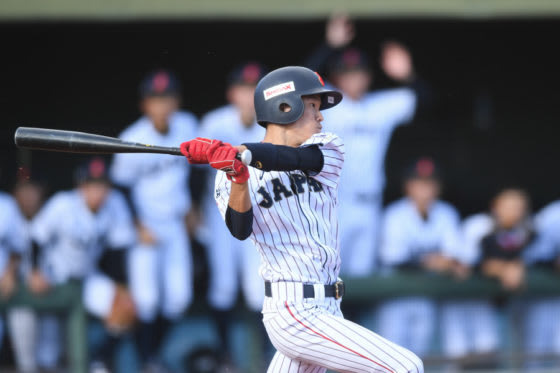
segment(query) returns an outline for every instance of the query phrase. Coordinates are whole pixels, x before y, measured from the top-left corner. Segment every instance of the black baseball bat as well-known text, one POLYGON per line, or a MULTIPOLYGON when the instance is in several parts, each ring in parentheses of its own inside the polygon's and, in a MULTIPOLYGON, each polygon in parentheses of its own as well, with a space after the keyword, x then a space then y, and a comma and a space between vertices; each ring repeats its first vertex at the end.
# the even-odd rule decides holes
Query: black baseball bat
POLYGON ((15 143, 18 147, 31 149, 62 152, 97 154, 130 153, 155 153, 175 155, 182 155, 179 148, 175 147, 167 147, 124 141, 120 139, 101 135, 72 131, 39 128, 23 127, 19 127, 15 133, 15 143))

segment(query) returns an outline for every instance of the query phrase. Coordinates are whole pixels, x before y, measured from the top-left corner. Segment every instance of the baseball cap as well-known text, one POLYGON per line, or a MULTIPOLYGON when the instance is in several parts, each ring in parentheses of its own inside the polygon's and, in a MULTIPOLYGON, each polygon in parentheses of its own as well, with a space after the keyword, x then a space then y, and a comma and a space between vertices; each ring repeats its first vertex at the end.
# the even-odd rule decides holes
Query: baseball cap
POLYGON ((141 83, 139 90, 141 97, 160 96, 179 96, 181 88, 178 78, 171 72, 164 69, 159 69, 147 75, 141 83))
POLYGON ((76 168, 74 177, 75 183, 79 185, 86 182, 102 182, 109 183, 109 179, 107 173, 107 165, 104 159, 100 157, 94 157, 89 159, 76 168))
POLYGON ((229 73, 227 77, 227 81, 228 85, 233 85, 237 84, 246 85, 254 85, 256 86, 260 79, 267 73, 267 69, 261 64, 257 62, 246 62, 237 66, 229 73))
POLYGON ((334 54, 328 64, 328 73, 336 73, 352 71, 357 70, 370 70, 370 64, 369 59, 366 54, 362 51, 353 47, 349 47, 351 48, 346 48, 334 54))
POLYGON ((431 158, 427 157, 421 157, 415 161, 405 170, 404 177, 405 181, 413 179, 423 179, 434 180, 438 181, 440 178, 440 173, 435 163, 431 158))

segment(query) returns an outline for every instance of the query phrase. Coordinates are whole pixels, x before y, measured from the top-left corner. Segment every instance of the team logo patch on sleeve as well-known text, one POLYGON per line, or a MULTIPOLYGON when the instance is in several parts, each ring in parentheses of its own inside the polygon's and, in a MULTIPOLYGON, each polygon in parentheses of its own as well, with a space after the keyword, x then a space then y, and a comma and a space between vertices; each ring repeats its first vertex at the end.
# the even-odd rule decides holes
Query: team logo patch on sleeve
POLYGON ((265 100, 271 99, 272 98, 286 93, 295 91, 295 86, 293 81, 289 81, 291 82, 287 82, 276 85, 267 89, 263 92, 265 100))

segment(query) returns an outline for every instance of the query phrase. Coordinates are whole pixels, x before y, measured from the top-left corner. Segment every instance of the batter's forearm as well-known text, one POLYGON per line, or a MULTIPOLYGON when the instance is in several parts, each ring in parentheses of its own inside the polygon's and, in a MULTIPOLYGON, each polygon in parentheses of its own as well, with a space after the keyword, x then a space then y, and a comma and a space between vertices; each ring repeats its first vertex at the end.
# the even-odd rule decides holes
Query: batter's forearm
POLYGON ((267 143, 245 143, 244 146, 251 151, 252 157, 250 166, 266 171, 293 171, 298 170, 306 172, 313 172, 318 173, 322 170, 324 163, 324 158, 322 152, 317 145, 313 145, 302 147, 293 147, 278 145, 267 143))
POLYGON ((246 240, 252 232, 253 213, 247 181, 242 184, 232 183, 230 196, 225 216, 225 222, 231 234, 236 238, 240 240, 246 240))
POLYGON ((231 190, 229 199, 228 206, 234 210, 241 213, 248 211, 252 207, 250 198, 248 182, 241 184, 231 183, 231 190))

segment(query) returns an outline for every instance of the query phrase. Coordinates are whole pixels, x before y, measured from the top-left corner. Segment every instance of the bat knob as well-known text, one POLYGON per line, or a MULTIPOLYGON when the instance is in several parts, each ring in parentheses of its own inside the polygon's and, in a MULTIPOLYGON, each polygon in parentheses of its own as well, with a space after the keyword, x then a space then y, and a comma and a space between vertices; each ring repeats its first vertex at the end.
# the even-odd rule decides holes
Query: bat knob
POLYGON ((250 150, 249 149, 245 149, 240 155, 240 159, 244 165, 250 165, 252 160, 252 154, 250 150))

